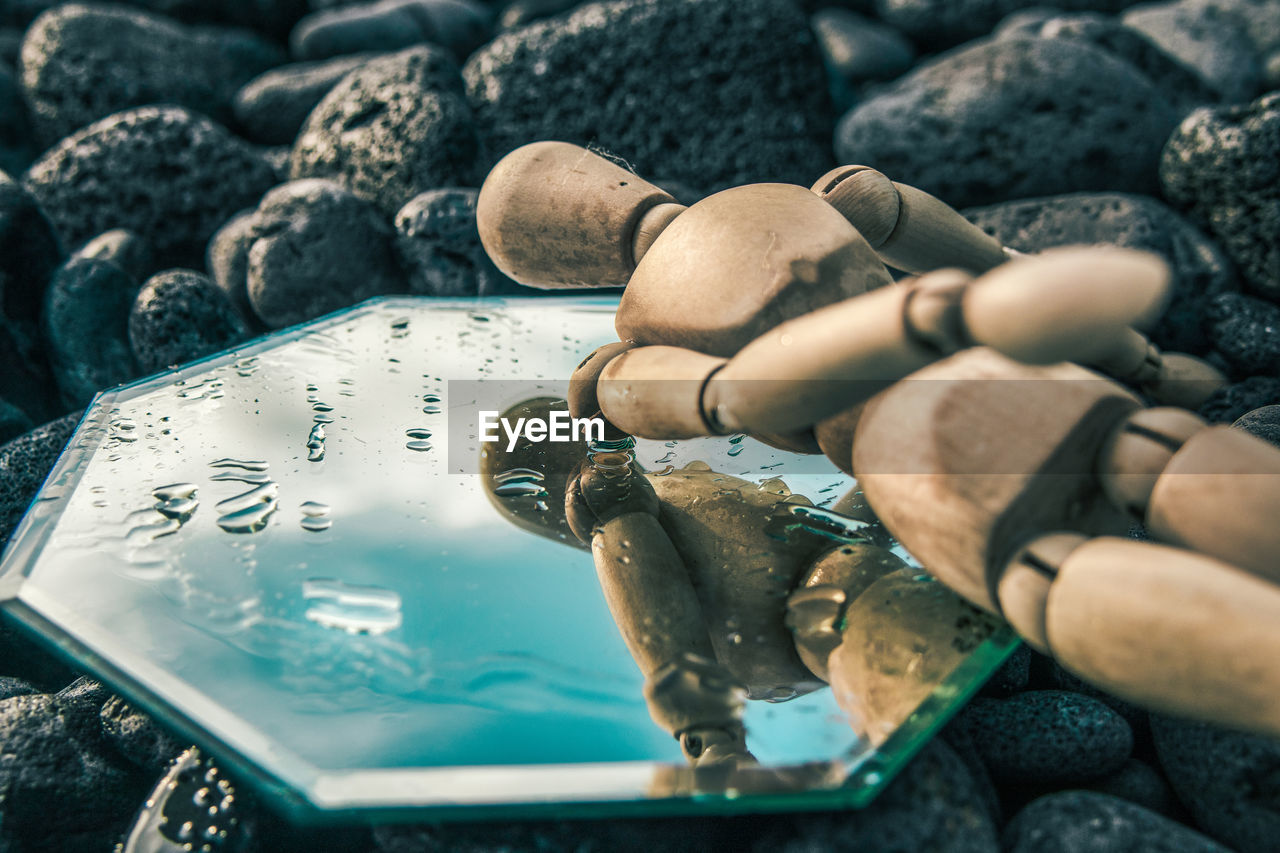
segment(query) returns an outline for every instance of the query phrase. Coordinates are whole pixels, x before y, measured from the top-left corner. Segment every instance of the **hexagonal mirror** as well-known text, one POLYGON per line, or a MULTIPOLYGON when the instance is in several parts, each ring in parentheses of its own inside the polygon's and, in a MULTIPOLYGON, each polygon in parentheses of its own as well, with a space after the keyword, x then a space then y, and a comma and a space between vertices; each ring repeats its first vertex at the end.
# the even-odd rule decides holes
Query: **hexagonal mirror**
POLYGON ((481 442, 485 414, 559 410, 574 366, 594 347, 613 340, 614 299, 594 297, 468 301, 381 299, 98 396, 6 551, 0 577, 4 611, 303 816, 477 817, 483 814, 584 814, 805 808, 863 804, 1013 649, 1015 638, 906 563, 849 594, 836 618, 804 579, 819 554, 894 545, 859 505, 855 484, 822 458, 794 455, 739 436, 685 441, 532 446, 528 439, 481 442), (650 583, 648 541, 592 549, 579 542, 564 519, 564 494, 574 466, 599 463, 605 449, 652 482, 664 505, 660 519, 685 575, 622 603, 607 594, 602 558, 616 562, 614 582, 650 583), (842 632, 839 692, 802 664, 796 638, 816 625, 842 632), (696 594, 700 654, 681 650, 670 615, 675 586, 696 594), (628 643, 656 632, 674 659, 647 680, 628 643), (701 524, 697 506, 717 506, 716 523, 701 524))

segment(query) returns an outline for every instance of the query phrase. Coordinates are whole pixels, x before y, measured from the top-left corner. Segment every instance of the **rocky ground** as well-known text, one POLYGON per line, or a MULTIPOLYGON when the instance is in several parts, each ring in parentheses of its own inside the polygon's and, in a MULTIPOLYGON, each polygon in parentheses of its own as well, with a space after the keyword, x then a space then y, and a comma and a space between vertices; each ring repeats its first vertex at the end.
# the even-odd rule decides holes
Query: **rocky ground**
MULTIPOLYGON (((1175 269, 1175 299, 1153 335, 1161 346, 1207 356, 1233 380, 1201 413, 1280 441, 1280 10, 1278 0, 1186 0, 1139 5, 1120 0, 1061 0, 1059 9, 1029 8, 1030 0, 620 0, 576 8, 572 0, 515 0, 487 5, 468 0, 133 0, 109 5, 0 0, 0 442, 0 541, 8 537, 95 391, 383 293, 490 294, 514 289, 480 252, 474 224, 475 189, 495 160, 523 142, 552 137, 608 149, 688 203, 727 185, 770 179, 807 184, 838 162, 862 162, 941 196, 1017 250, 1106 241, 1163 254, 1175 269)), ((1094 690, 1047 660, 1023 649, 868 811, 797 816, 354 829, 311 835, 247 803, 248 849, 436 850, 680 849, 1014 851, 1272 851, 1280 845, 1280 743, 1147 713, 1094 690)), ((128 705, 0 626, 0 851, 107 850, 116 841, 180 745, 128 705)))

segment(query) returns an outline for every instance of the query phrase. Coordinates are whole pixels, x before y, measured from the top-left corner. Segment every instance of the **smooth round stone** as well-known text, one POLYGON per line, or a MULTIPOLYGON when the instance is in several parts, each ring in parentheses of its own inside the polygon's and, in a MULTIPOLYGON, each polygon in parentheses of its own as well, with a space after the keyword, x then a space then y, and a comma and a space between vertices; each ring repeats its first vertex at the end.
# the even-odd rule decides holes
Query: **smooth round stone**
POLYGON ((1178 809, 1176 798, 1167 780, 1155 769, 1145 762, 1131 758, 1115 772, 1090 784, 1092 790, 1133 803, 1158 814, 1172 816, 1178 809))
POLYGON ((1232 426, 1246 431, 1253 435, 1280 447, 1280 405, 1269 405, 1247 412, 1234 422, 1232 426))
POLYGON ((145 770, 157 772, 163 771, 171 760, 182 752, 182 744, 172 737, 151 718, 117 696, 111 696, 101 706, 99 717, 104 738, 132 763, 145 770))
POLYGON ((929 191, 953 206, 985 204, 1011 199, 1083 191, 1151 192, 1156 189, 1156 165, 1164 142, 1177 120, 1169 102, 1135 67, 1081 40, 1019 37, 978 42, 923 64, 850 111, 838 123, 834 150, 841 161, 866 164, 897 180, 929 191))
POLYGON ((504 6, 498 16, 496 28, 500 31, 518 28, 535 21, 568 12, 580 4, 580 0, 513 0, 504 6))
POLYGON ((1167 2, 1141 5, 1124 12, 1121 19, 1125 25, 1141 33, 1166 52, 1197 72, 1202 78, 1225 102, 1236 102, 1247 100, 1257 95, 1261 72, 1260 63, 1253 41, 1244 25, 1234 17, 1204 3, 1167 2))
POLYGON ((1129 758, 1134 737, 1125 719, 1100 701, 1078 694, 1062 691, 1044 690, 1023 692, 1004 699, 977 697, 957 716, 951 725, 965 730, 972 736, 974 744, 997 784, 1071 784, 1098 778, 1114 772, 1129 758))
POLYGON ((199 264, 211 234, 235 212, 254 203, 276 180, 270 167, 256 150, 207 118, 179 107, 145 107, 115 114, 72 135, 44 154, 29 170, 24 181, 68 244, 75 245, 113 228, 126 228, 149 239, 159 265, 199 264))
POLYGON ((1173 272, 1170 303, 1158 323, 1147 332, 1162 349, 1200 353, 1209 343, 1203 328, 1206 305, 1211 298, 1236 287, 1233 269, 1222 251, 1198 229, 1161 202, 1146 196, 1117 193, 1077 193, 1059 196, 1017 200, 964 211, 965 216, 1007 246, 1022 252, 1038 252, 1052 247, 1079 244, 1108 244, 1149 251, 1164 257, 1173 272))
POLYGON ((1161 157, 1160 174, 1166 197, 1183 208, 1217 240, 1238 267, 1247 288, 1272 300, 1280 299, 1280 91, 1265 96, 1249 104, 1197 110, 1185 118, 1169 138, 1161 157))
POLYGON ((144 280, 151 273, 153 263, 152 252, 145 239, 126 229, 113 229, 99 235, 85 243, 73 253, 73 258, 106 261, 114 264, 138 281, 144 280))
POLYGON ((254 226, 255 209, 247 209, 238 213, 230 219, 214 234, 209 243, 206 256, 206 267, 215 284, 222 290, 245 319, 257 319, 248 298, 247 284, 248 272, 248 255, 255 235, 254 226))
POLYGON ((1199 408, 1198 414, 1213 423, 1231 423, 1251 410, 1280 403, 1280 378, 1260 376, 1246 378, 1218 391, 1199 408))
POLYGON ((342 79, 310 114, 293 147, 290 174, 293 179, 317 177, 334 179, 358 195, 376 203, 389 219, 409 200, 429 188, 478 185, 477 142, 472 114, 461 92, 457 67, 447 52, 438 47, 420 46, 368 62, 342 79))
POLYGON ((794 4, 765 0, 619 0, 585 5, 571 13, 503 33, 473 54, 462 70, 487 156, 486 169, 512 149, 534 140, 553 139, 594 146, 623 158, 638 174, 678 180, 702 192, 753 182, 778 181, 808 185, 831 166, 831 110, 822 60, 804 14, 794 4))
POLYGON ((1219 98, 1199 74, 1168 54, 1144 35, 1124 25, 1113 16, 1087 12, 1063 13, 1053 9, 1033 8, 1014 13, 1002 21, 994 34, 997 39, 1025 36, 1044 38, 1066 38, 1082 40, 1125 60, 1140 71, 1182 112, 1206 103, 1215 103, 1219 98))
POLYGON ((896 30, 850 10, 837 7, 828 7, 820 10, 811 17, 810 22, 829 68, 849 83, 890 79, 906 71, 915 60, 915 50, 909 41, 896 30))
POLYGON ((231 100, 240 85, 285 58, 278 48, 248 31, 211 28, 188 29, 167 19, 124 7, 71 4, 54 8, 36 20, 26 34, 22 50, 22 81, 37 132, 47 144, 112 113, 133 107, 157 103, 176 104, 197 110, 223 123, 231 119, 231 100))
POLYGON ((245 323, 222 291, 204 273, 183 269, 175 269, 159 273, 143 284, 136 297, 128 319, 128 334, 133 353, 143 372, 156 372, 215 353, 247 338, 249 333, 245 323))
POLYGON ((28 508, 79 422, 82 413, 75 412, 39 427, 0 446, 0 548, 7 542, 14 529, 28 508))
POLYGON ((254 29, 268 34, 281 41, 293 26, 306 12, 308 7, 307 0, 127 0, 128 4, 144 8, 184 22, 225 24, 254 29))
POLYGON ((1135 0, 1055 0, 1050 4, 1034 0, 875 0, 876 10, 884 21, 905 33, 918 43, 933 47, 949 46, 987 34, 1009 13, 1019 9, 1052 5, 1055 10, 1113 12, 1132 4, 1135 0))
POLYGON ((97 392, 127 381, 139 374, 130 346, 128 331, 129 315, 139 288, 138 281, 113 262, 84 258, 74 258, 56 272, 46 295, 44 327, 51 366, 64 402, 70 407, 84 407, 97 392))
POLYGON ((1280 305, 1242 294, 1222 294, 1208 301, 1205 314, 1207 332, 1213 345, 1239 373, 1247 375, 1262 374, 1275 374, 1280 365, 1280 305))
POLYGON ((4 400, 0 399, 0 443, 6 442, 13 438, 30 430, 33 425, 29 417, 19 408, 4 400))
POLYGON ((1280 836, 1280 787, 1277 783, 1277 770, 1280 766, 1280 740, 1231 731, 1210 725, 1152 714, 1151 725, 1158 759, 1175 791, 1192 816, 1197 826, 1216 839, 1242 853, 1272 853, 1280 836))
POLYGON ((414 198, 398 213, 395 220, 397 252, 409 275, 409 291, 414 294, 452 297, 534 292, 521 287, 497 270, 481 245, 475 217, 478 190, 470 188, 452 188, 429 191, 414 198))
POLYGON ((251 139, 265 145, 279 145, 292 144, 310 112, 344 76, 380 54, 362 53, 315 62, 296 63, 275 68, 255 78, 238 91, 233 100, 232 107, 237 122, 251 139))
POLYGON ((266 325, 277 328, 309 320, 379 295, 405 291, 407 282, 395 253, 395 231, 374 206, 333 182, 313 179, 284 184, 266 194, 252 224, 254 239, 248 253, 247 293, 254 312, 266 325))
POLYGON ((377 2, 312 13, 297 24, 290 37, 291 52, 298 59, 315 60, 352 53, 393 51, 421 43, 430 43, 449 49, 461 61, 488 39, 490 33, 489 14, 484 7, 470 0, 383 0, 377 2))
POLYGON ((1091 791, 1064 791, 1037 799, 1013 817, 1003 834, 1003 849, 1009 853, 1132 853, 1136 851, 1167 853, 1231 853, 1227 849, 1195 831, 1131 802, 1091 791))

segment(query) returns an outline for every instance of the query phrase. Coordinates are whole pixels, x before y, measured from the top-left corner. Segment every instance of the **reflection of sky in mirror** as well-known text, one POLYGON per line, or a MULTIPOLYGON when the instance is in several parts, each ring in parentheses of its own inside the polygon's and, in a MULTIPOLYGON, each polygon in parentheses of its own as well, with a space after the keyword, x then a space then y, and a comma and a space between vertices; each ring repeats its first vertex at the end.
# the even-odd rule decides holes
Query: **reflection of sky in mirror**
MULTIPOLYGON (((449 380, 546 379, 547 392, 562 394, 572 369, 590 349, 614 339, 611 302, 601 300, 521 300, 501 309, 396 299, 377 303, 274 348, 230 357, 121 393, 84 436, 87 463, 20 597, 197 723, 296 785, 307 785, 308 769, 645 760, 682 761, 677 744, 650 721, 641 694, 641 679, 610 619, 588 553, 522 531, 500 519, 475 478, 446 471, 449 380)), ((820 504, 836 500, 852 483, 821 458, 799 458, 750 441, 640 442, 636 457, 649 471, 701 459, 717 470, 758 482, 776 476, 820 504)), ((751 748, 766 764, 828 759, 856 745, 826 690, 787 704, 752 703, 747 718, 751 748)))

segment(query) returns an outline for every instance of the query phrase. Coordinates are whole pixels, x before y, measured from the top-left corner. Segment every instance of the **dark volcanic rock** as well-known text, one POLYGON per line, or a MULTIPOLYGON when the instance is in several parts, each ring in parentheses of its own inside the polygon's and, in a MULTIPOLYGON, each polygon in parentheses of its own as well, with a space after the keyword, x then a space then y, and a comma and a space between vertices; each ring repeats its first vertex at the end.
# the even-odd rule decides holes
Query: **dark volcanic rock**
POLYGON ((1202 723, 1152 715, 1151 721, 1157 756, 1175 791, 1191 813, 1198 826, 1213 837, 1243 853, 1262 853, 1276 850, 1276 839, 1280 837, 1280 741, 1226 730, 1202 723))
POLYGON ((1085 190, 1154 191, 1160 147, 1177 120, 1168 101, 1147 79, 1127 63, 1081 40, 1022 38, 980 42, 924 64, 843 116, 834 143, 840 160, 874 166, 893 179, 920 187, 956 207, 1009 199, 1085 190))
POLYGON ((395 232, 374 206, 333 182, 313 179, 284 184, 272 190, 262 201, 252 223, 254 240, 248 252, 247 293, 254 312, 267 326, 280 327, 308 320, 378 295, 405 291, 406 279, 395 254, 395 232))
POLYGON ((805 17, 794 4, 772 0, 621 0, 587 5, 568 15, 502 34, 472 56, 462 71, 490 164, 521 144, 547 138, 595 145, 625 159, 640 175, 664 175, 702 191, 757 181, 784 181, 808 185, 830 167, 830 109, 821 59, 805 17))
POLYGON ((291 178, 322 177, 338 180, 359 196, 375 202, 389 218, 412 197, 430 188, 478 184, 476 135, 471 111, 461 91, 457 67, 444 49, 429 46, 420 46, 369 62, 347 76, 329 92, 309 116, 292 150, 291 178))
POLYGON ((504 30, 518 28, 538 20, 565 13, 581 4, 579 0, 512 0, 503 6, 497 21, 497 29, 504 30))
POLYGON ((99 714, 104 738, 132 763, 146 770, 163 771, 170 761, 182 751, 182 745, 161 728, 150 718, 117 696, 112 696, 102 704, 99 714))
POLYGON ((0 447, 0 543, 6 542, 40 488, 79 422, 81 413, 76 412, 44 425, 7 443, 0 447))
POLYGON ((1172 815, 1176 808, 1176 800, 1171 787, 1161 774, 1150 765, 1136 759, 1129 759, 1119 770, 1090 784, 1092 790, 1134 803, 1159 814, 1172 815))
POLYGON ((253 140, 268 145, 291 144, 311 111, 342 78, 379 54, 362 53, 318 62, 297 63, 273 69, 253 79, 236 94, 232 106, 237 122, 253 140))
POLYGON ((1106 243, 1154 252, 1164 257, 1173 270, 1170 304, 1159 323, 1150 332, 1153 339, 1163 349, 1198 352, 1206 348, 1207 341, 1203 325, 1205 306, 1212 297, 1235 288, 1233 269, 1219 248, 1188 222, 1157 200, 1144 196, 1115 193, 1080 193, 1054 197, 1018 200, 964 211, 966 217, 1011 248, 1026 252, 1037 252, 1054 246, 1106 243))
POLYGON ((903 35, 892 28, 845 8, 821 8, 811 16, 810 23, 819 44, 829 76, 833 100, 837 106, 846 109, 851 106, 856 86, 865 81, 892 79, 906 71, 915 59, 915 49, 903 35))
POLYGON ((313 13, 300 21, 290 37, 291 51, 298 59, 321 59, 341 55, 369 51, 392 51, 423 43, 429 43, 447 48, 461 61, 490 36, 489 15, 484 7, 468 0, 383 0, 375 3, 368 3, 313 13))
POLYGON ((1234 16, 1203 2, 1184 2, 1149 3, 1127 11, 1122 18, 1124 24, 1142 33, 1168 53, 1196 71, 1224 101, 1233 102, 1248 100, 1257 94, 1261 71, 1254 44, 1245 26, 1234 16))
POLYGON ((1190 829, 1133 803, 1103 794, 1085 791, 1064 791, 1037 799, 1012 819, 1003 834, 1003 848, 1010 853, 1131 853, 1136 850, 1154 853, 1231 853, 1227 849, 1190 829))
POLYGON ((1201 416, 1214 423, 1231 423, 1253 409, 1280 403, 1280 378, 1257 376, 1247 378, 1220 390, 1201 406, 1198 412, 1201 416))
POLYGON ((1045 690, 1020 693, 1006 699, 977 698, 957 716, 952 725, 968 732, 996 782, 1015 784, 1066 784, 1102 777, 1117 770, 1129 757, 1133 742, 1132 731, 1123 718, 1101 702, 1075 693, 1045 690))
POLYGON ((254 203, 275 180, 272 170, 256 151, 208 119, 178 107, 146 107, 115 114, 80 131, 45 153, 29 170, 24 182, 57 227, 64 240, 73 245, 120 226, 150 239, 159 264, 199 263, 211 233, 234 212, 254 203))
POLYGON ((114 229, 103 233, 85 243, 73 253, 73 258, 106 261, 114 264, 138 281, 144 280, 152 271, 153 262, 151 249, 143 238, 126 229, 114 229))
POLYGON ((1034 8, 1013 14, 1003 21, 995 34, 997 38, 1032 36, 1043 38, 1071 38, 1086 41, 1128 62, 1139 70, 1182 112, 1202 104, 1217 102, 1218 96, 1199 74, 1168 54, 1143 34, 1122 24, 1115 17, 1093 13, 1061 13, 1054 9, 1034 8))
POLYGON ((36 687, 24 680, 7 676, 0 676, 0 701, 11 698, 15 696, 19 696, 35 694, 39 692, 36 687))
POLYGON ((416 294, 438 296, 468 296, 531 292, 510 280, 495 267, 481 245, 475 218, 478 190, 467 188, 451 188, 430 191, 413 198, 397 215, 395 221, 397 233, 396 246, 403 265, 409 274, 409 292, 416 294))
POLYGON ((34 22, 25 37, 22 50, 22 80, 36 128, 46 145, 109 114, 133 107, 157 103, 176 104, 198 110, 221 122, 231 119, 230 100, 242 84, 285 58, 279 49, 255 35, 239 30, 187 29, 164 18, 116 6, 71 4, 54 8, 34 22))
POLYGON ((206 258, 206 267, 215 284, 224 292, 246 320, 252 321, 256 319, 249 301, 247 287, 249 253, 254 237, 254 208, 240 212, 230 219, 214 234, 209 243, 206 258))
POLYGON ((1247 286, 1257 293, 1274 300, 1280 297, 1280 91, 1262 97, 1251 104, 1198 110, 1187 117, 1168 140, 1161 159, 1160 174, 1166 196, 1176 204, 1189 209, 1193 219, 1203 224, 1210 235, 1218 240, 1238 266, 1247 286))
POLYGON ((0 398, 0 442, 5 442, 30 430, 33 425, 28 415, 19 408, 5 401, 0 398))
POLYGON ((128 318, 128 336, 133 353, 143 371, 154 372, 214 353, 246 338, 249 331, 226 295, 204 274, 190 270, 174 269, 155 275, 144 284, 138 293, 128 318))
POLYGON ((126 0, 131 5, 142 7, 178 20, 193 23, 219 23, 252 28, 271 35, 279 39, 286 35, 290 29, 307 11, 307 0, 126 0))
POLYGON ((982 689, 982 695, 1001 697, 1027 689, 1030 681, 1032 656, 1030 647, 1023 644, 1018 646, 1001 667, 995 672, 982 689))
POLYGON ((876 0, 877 11, 885 21, 910 35, 917 41, 932 46, 949 46, 986 34, 1009 13, 1024 8, 1051 5, 1057 10, 1114 12, 1132 4, 1136 0, 1055 0, 1051 4, 1030 0, 876 0))
POLYGON ((1273 303, 1241 294, 1230 293, 1220 295, 1208 301, 1205 314, 1206 326, 1210 341, 1237 371, 1244 375, 1275 374, 1280 365, 1280 308, 1273 303))
POLYGON ((1269 405, 1248 412, 1236 420, 1232 426, 1246 431, 1275 445, 1280 448, 1280 405, 1269 405))
POLYGON ((70 261, 56 273, 46 295, 44 327, 51 366, 65 403, 72 407, 84 407, 97 391, 128 381, 138 375, 138 368, 131 351, 127 331, 129 315, 139 287, 137 280, 110 261, 77 258, 70 261))
POLYGON ((37 153, 28 118, 26 105, 22 98, 20 87, 13 72, 0 61, 0 172, 19 173, 34 159, 37 153))

